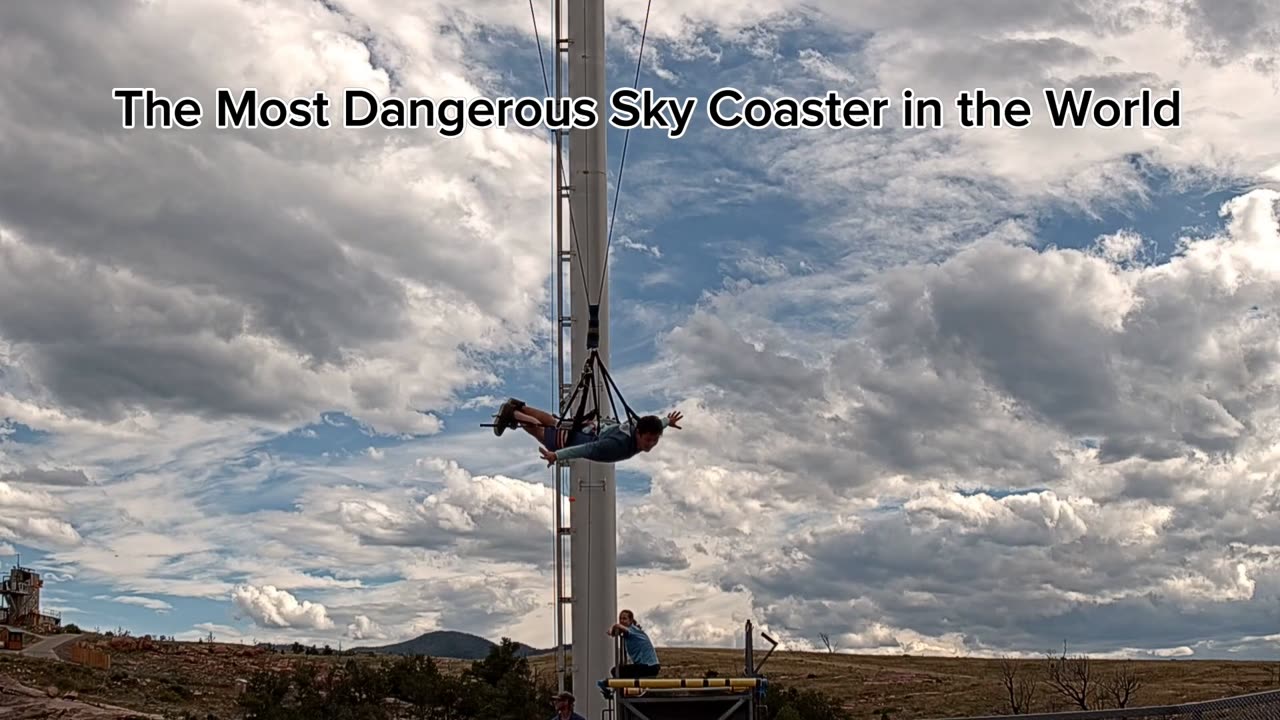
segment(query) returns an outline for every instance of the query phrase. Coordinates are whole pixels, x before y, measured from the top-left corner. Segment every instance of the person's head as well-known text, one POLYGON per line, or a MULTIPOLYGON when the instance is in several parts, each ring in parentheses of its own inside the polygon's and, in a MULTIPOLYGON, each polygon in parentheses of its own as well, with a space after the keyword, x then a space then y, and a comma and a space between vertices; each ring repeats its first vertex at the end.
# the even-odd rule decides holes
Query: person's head
POLYGON ((553 697, 553 705, 558 713, 567 714, 573 711, 574 707, 575 699, 571 693, 565 691, 559 693, 553 697))
POLYGON ((618 618, 618 622, 625 627, 639 626, 632 611, 628 609, 624 609, 620 611, 618 618))
POLYGON ((657 445, 663 433, 664 425, 659 417, 652 415, 648 415, 639 418, 636 425, 636 435, 638 448, 644 452, 649 452, 657 445))

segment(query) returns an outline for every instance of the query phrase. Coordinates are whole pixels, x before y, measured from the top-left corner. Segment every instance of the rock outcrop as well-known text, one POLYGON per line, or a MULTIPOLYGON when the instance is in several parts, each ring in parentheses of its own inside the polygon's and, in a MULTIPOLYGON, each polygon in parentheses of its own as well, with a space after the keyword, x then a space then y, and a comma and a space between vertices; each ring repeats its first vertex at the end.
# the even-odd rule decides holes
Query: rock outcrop
POLYGON ((52 717, 61 720, 164 720, 163 716, 79 700, 74 692, 60 695, 56 688, 44 689, 30 688, 6 677, 0 677, 0 715, 9 720, 44 720, 52 717))

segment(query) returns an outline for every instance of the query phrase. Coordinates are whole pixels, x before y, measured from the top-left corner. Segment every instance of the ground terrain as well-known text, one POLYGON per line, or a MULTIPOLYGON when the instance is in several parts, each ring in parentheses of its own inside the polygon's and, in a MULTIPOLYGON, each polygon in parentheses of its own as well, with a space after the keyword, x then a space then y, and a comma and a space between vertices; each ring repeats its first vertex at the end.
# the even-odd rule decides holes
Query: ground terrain
MULTIPOLYGON (((53 650, 54 659, 0 653, 0 715, 19 707, 27 708, 20 717, 51 717, 55 714, 34 714, 35 703, 63 703, 62 709, 87 702, 106 703, 169 718, 240 718, 236 708, 237 682, 262 669, 285 670, 299 663, 383 662, 385 658, 363 655, 306 655, 236 644, 160 642, 144 638, 87 636, 79 639, 93 641, 111 652, 110 670, 91 669, 68 663, 70 643, 53 650)), ((823 691, 841 699, 856 718, 903 720, 1010 713, 1000 660, 775 652, 761 671, 774 683, 823 691)), ((1129 666, 1141 682, 1129 706, 1171 704, 1280 688, 1280 663, 1168 660, 1135 662, 1129 666)), ((742 651, 659 648, 666 677, 704 677, 710 670, 722 677, 742 675, 742 651)), ((1031 710, 1040 712, 1072 709, 1066 699, 1040 687, 1031 710)), ((554 655, 531 658, 534 669, 550 680, 554 671, 554 655)), ((83 714, 56 715, 68 718, 124 718, 130 715, 85 709, 83 714)), ((1120 666, 1115 661, 1091 661, 1091 672, 1098 678, 1120 666)), ((444 669, 462 670, 470 661, 440 660, 444 669)), ((1023 670, 1043 670, 1044 660, 1022 661, 1023 670)))

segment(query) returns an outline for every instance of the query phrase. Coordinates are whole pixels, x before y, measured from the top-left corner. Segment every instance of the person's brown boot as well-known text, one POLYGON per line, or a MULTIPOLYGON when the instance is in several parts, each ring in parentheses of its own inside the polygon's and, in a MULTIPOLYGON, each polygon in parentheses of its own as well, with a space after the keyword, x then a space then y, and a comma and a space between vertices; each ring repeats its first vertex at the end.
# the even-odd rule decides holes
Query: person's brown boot
POLYGON ((523 408, 525 404, 521 401, 514 398, 509 398, 502 406, 499 411, 495 416, 494 432, 496 436, 501 436, 508 427, 513 428, 520 427, 514 416, 515 412, 523 408))

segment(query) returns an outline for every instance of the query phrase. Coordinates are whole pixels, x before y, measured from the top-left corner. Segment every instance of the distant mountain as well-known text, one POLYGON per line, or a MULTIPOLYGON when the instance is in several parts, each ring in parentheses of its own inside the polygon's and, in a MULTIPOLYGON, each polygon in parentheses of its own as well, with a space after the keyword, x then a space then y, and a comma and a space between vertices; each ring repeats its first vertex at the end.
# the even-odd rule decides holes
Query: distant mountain
MULTIPOLYGON (((454 631, 432 631, 406 641, 383 646, 355 647, 351 648, 352 652, 378 654, 417 655, 468 660, 484 659, 497 644, 487 639, 472 634, 454 631)), ((546 650, 536 649, 518 642, 518 654, 525 657, 546 654, 555 650, 546 650)))

